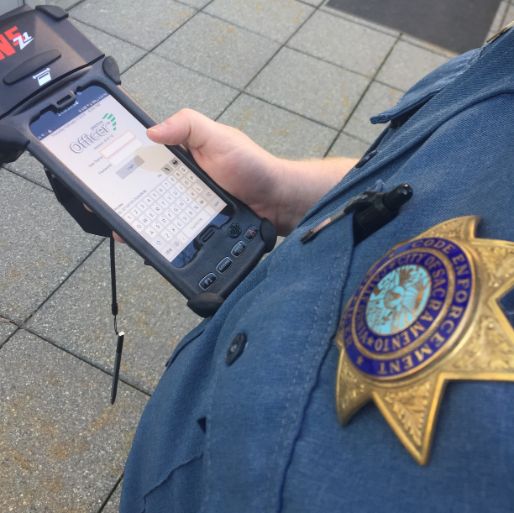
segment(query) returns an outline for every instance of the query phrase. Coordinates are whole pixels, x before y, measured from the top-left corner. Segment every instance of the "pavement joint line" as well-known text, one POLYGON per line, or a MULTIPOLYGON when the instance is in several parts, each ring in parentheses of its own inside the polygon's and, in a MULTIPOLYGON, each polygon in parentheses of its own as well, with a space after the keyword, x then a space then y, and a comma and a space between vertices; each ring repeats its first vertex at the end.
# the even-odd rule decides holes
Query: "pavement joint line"
POLYGON ((19 327, 20 325, 18 322, 12 319, 6 314, 4 314, 0 313, 0 323, 3 322, 14 324, 19 327))
POLYGON ((123 479, 124 473, 123 471, 116 481, 114 486, 101 505, 97 513, 102 513, 113 495, 123 479))
POLYGON ((370 145, 370 142, 355 134, 348 132, 344 132, 346 131, 342 130, 340 135, 344 134, 345 135, 350 138, 354 139, 357 141, 370 145))
POLYGON ((194 11, 199 11, 203 9, 203 7, 199 8, 193 5, 189 4, 184 1, 180 0, 173 0, 174 2, 190 8, 196 10, 194 11))
MULTIPOLYGON (((124 42, 141 50, 147 52, 149 51, 136 43, 123 38, 118 35, 114 35, 111 33, 90 23, 91 22, 86 22, 72 16, 70 12, 71 22, 78 22, 91 28, 95 29, 95 30, 111 37, 120 41, 124 42)), ((88 0, 83 0, 78 3, 81 3, 88 0)), ((78 30, 81 29, 77 26, 78 30)), ((94 41, 93 42, 94 45, 94 41)))
MULTIPOLYGON (((271 62, 278 54, 287 44, 298 32, 314 15, 319 9, 319 5, 312 10, 312 11, 306 18, 290 35, 285 41, 281 43, 277 49, 264 64, 254 75, 246 84, 243 89, 245 91, 257 77, 271 62)), ((220 118, 240 97, 243 93, 241 90, 228 104, 217 117, 216 120, 220 118)))
POLYGON ((375 78, 374 78, 373 82, 377 83, 381 85, 386 86, 394 90, 404 94, 406 93, 406 90, 400 88, 383 81, 384 80, 379 80, 375 78))
POLYGON ((294 51, 303 55, 313 58, 317 60, 337 67, 343 70, 360 76, 367 79, 371 79, 374 75, 374 73, 370 74, 365 74, 359 71, 354 70, 349 68, 342 65, 318 56, 312 54, 305 50, 301 49, 291 46, 287 45, 286 48, 294 51))
MULTIPOLYGON (((124 74, 131 69, 145 58, 175 34, 179 30, 200 13, 209 5, 216 0, 211 0, 206 4, 202 8, 197 10, 188 18, 169 34, 155 45, 143 55, 125 69, 124 74)), ((109 35, 113 35, 107 32, 105 32, 109 35)))
POLYGON ((24 175, 16 171, 5 166, 1 167, 6 171, 35 185, 49 192, 53 192, 50 186, 46 186, 36 181, 31 178, 24 175))
POLYGON ((27 330, 26 323, 48 302, 60 289, 77 271, 87 260, 100 246, 104 241, 105 238, 101 238, 103 239, 95 245, 87 254, 84 258, 82 258, 79 262, 69 273, 49 294, 23 321, 19 326, 27 330))
MULTIPOLYGON (((252 29, 239 24, 231 20, 226 19, 219 15, 205 11, 203 14, 215 19, 222 21, 251 34, 259 36, 262 38, 280 45, 284 44, 283 41, 276 39, 252 29)), ((309 6, 313 8, 315 7, 309 4, 304 4, 309 6)))
MULTIPOLYGON (((19 329, 27 332, 69 355, 78 360, 100 371, 110 377, 112 377, 112 370, 92 360, 69 349, 63 346, 58 342, 47 336, 40 333, 29 327, 20 327, 19 329)), ((119 380, 120 382, 141 393, 149 397, 151 396, 152 392, 144 386, 140 385, 135 382, 120 375, 119 380)))
POLYGON ((178 67, 193 72, 193 73, 216 82, 226 87, 228 87, 239 92, 244 91, 239 87, 235 86, 218 78, 211 76, 204 72, 200 71, 166 56, 160 54, 152 50, 151 54, 156 57, 160 58, 174 64, 178 67))
POLYGON ((296 0, 297 3, 299 3, 312 7, 316 7, 316 6, 310 3, 305 0, 296 0))
POLYGON ((87 0, 80 0, 78 1, 64 9, 64 10, 68 12, 75 7, 85 2, 87 0))
MULTIPOLYGON (((246 91, 242 91, 242 93, 250 97, 261 101, 266 104, 280 109, 287 112, 295 115, 303 119, 314 123, 324 128, 328 128, 336 131, 340 130, 336 127, 332 126, 303 114, 301 114, 289 108, 279 105, 256 94, 246 91)), ((220 115, 217 119, 219 119, 220 115)))
POLYGON ((367 85, 361 96, 357 102, 341 128, 336 136, 326 151, 324 156, 326 157, 332 149, 340 135, 344 132, 345 129, 353 115, 356 111, 366 95, 374 81, 374 80, 378 75, 400 40, 402 33, 400 33, 384 58, 382 62, 378 67, 374 75, 371 80, 367 85))

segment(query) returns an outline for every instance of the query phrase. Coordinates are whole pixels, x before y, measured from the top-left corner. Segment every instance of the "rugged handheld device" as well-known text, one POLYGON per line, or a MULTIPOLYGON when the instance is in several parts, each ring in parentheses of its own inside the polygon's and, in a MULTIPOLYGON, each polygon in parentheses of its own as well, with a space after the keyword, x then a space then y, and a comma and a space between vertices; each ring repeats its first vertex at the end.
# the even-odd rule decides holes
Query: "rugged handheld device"
POLYGON ((199 168, 189 153, 180 147, 166 147, 152 143, 146 136, 146 128, 155 122, 121 89, 119 69, 113 58, 105 56, 69 22, 67 13, 55 6, 39 6, 34 9, 22 6, 0 19, 0 162, 13 162, 26 149, 47 167, 50 182, 59 200, 86 231, 107 236, 113 230, 120 234, 132 248, 154 267, 188 299, 188 305, 201 316, 211 315, 266 251, 271 250, 277 238, 271 222, 259 218, 247 207, 219 187, 199 168), (86 212, 81 203, 88 205, 94 214, 86 212))

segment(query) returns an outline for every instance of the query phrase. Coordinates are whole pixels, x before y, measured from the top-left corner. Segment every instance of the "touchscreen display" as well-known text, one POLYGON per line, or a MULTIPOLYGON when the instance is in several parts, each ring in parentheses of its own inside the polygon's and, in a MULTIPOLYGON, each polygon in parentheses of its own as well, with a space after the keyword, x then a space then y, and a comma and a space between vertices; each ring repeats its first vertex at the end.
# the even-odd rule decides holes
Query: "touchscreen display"
POLYGON ((77 92, 75 103, 61 112, 44 112, 31 126, 31 130, 44 146, 49 150, 90 189, 130 225, 167 260, 172 261, 189 246, 195 237, 228 205, 192 172, 165 146, 155 144, 147 138, 145 127, 125 109, 122 105, 99 86, 91 86, 81 92, 77 92))

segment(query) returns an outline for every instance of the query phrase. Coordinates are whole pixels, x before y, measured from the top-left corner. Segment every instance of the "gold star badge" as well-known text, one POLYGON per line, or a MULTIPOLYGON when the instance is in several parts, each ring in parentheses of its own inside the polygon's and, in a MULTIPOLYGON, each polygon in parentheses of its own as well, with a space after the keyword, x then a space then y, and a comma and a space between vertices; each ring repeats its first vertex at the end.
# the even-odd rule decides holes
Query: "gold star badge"
POLYGON ((368 401, 372 399, 402 443, 419 464, 427 463, 439 407, 446 383, 451 380, 514 381, 514 330, 498 304, 499 300, 514 287, 514 242, 475 238, 478 217, 468 216, 453 219, 435 226, 414 239, 396 246, 370 269, 358 290, 347 304, 342 314, 336 340, 341 351, 336 386, 337 410, 343 425, 368 401))

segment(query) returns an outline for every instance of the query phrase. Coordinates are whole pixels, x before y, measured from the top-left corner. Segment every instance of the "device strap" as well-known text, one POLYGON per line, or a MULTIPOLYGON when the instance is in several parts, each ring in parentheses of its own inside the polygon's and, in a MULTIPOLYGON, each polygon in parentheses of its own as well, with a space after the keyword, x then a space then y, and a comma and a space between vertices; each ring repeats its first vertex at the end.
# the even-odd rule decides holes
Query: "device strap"
POLYGON ((111 309, 113 317, 115 335, 117 335, 117 342, 111 392, 111 404, 114 404, 117 394, 122 353, 123 349, 124 335, 125 335, 123 331, 118 331, 117 317, 118 313, 116 272, 115 249, 115 241, 111 234, 109 242, 110 242, 110 260, 111 282, 111 294, 112 300, 111 305, 111 309))

